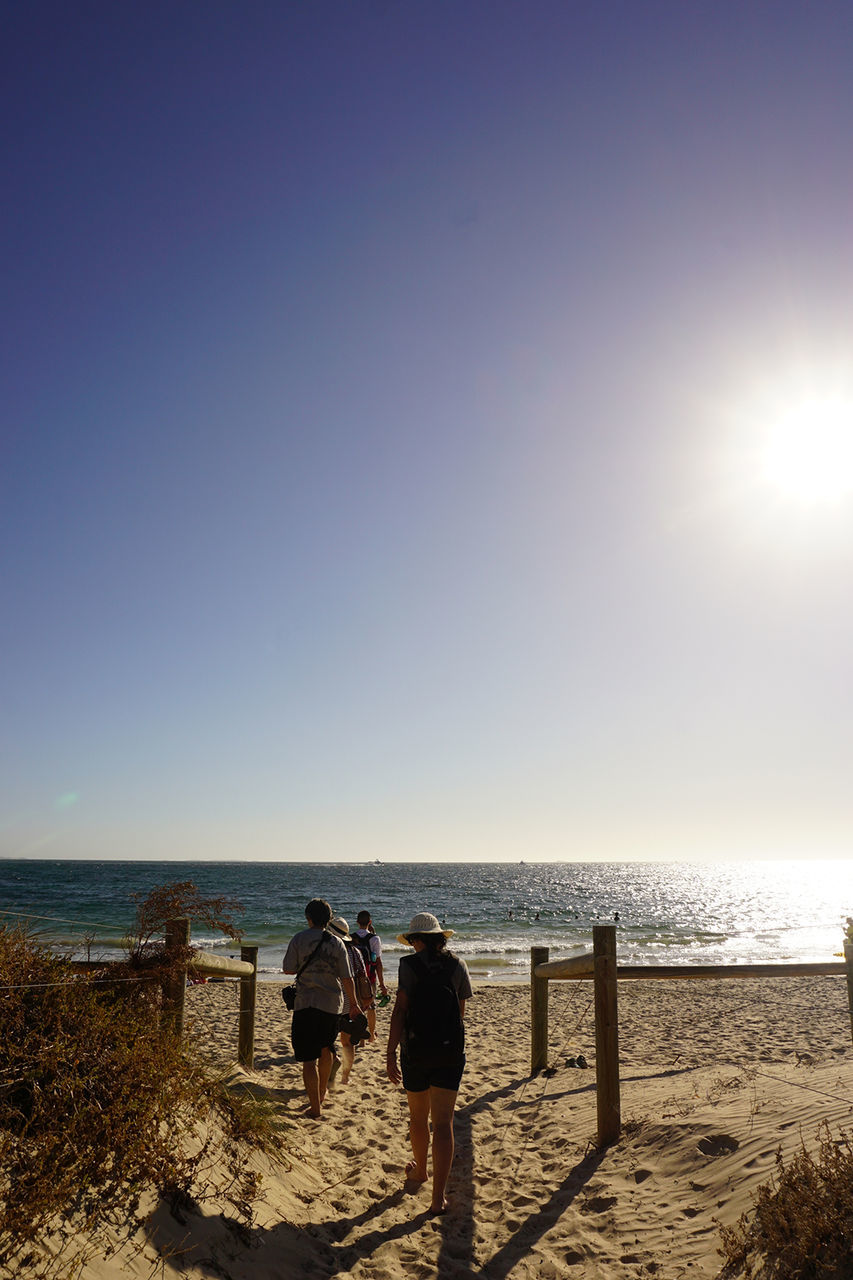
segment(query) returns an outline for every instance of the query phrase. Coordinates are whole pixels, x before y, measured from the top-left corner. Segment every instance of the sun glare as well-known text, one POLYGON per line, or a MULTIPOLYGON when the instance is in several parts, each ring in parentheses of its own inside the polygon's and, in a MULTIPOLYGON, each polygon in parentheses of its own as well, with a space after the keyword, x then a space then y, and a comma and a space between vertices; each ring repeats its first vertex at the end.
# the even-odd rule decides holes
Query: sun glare
POLYGON ((805 503, 837 501, 853 492, 853 404, 850 400, 814 398, 802 403, 779 418, 769 433, 763 455, 763 478, 783 494, 805 503))

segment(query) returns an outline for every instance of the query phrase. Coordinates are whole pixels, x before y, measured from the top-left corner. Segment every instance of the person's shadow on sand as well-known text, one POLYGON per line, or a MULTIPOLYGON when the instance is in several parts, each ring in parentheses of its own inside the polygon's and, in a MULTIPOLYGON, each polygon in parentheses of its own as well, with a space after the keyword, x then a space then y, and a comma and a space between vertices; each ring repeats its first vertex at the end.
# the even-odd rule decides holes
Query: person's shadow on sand
MULTIPOLYGON (((559 1186, 555 1188, 548 1200, 536 1210, 479 1270, 471 1273, 485 1280, 504 1280, 540 1239, 557 1224, 565 1211, 571 1205, 598 1168, 604 1156, 604 1151, 592 1151, 572 1168, 559 1186)), ((440 1256, 437 1274, 440 1278, 443 1273, 442 1261, 440 1256)), ((582 1256, 579 1252, 576 1259, 567 1256, 567 1261, 582 1261, 582 1256)))
POLYGON ((434 1280, 466 1273, 474 1280, 504 1280, 545 1234, 552 1229, 595 1173, 605 1153, 594 1149, 577 1162, 543 1204, 538 1205, 496 1252, 478 1267, 474 1262, 475 1202, 475 1120, 477 1113, 502 1097, 513 1112, 523 1105, 523 1089, 531 1081, 520 1079, 477 1099, 456 1111, 456 1156, 450 1180, 451 1207, 445 1216, 432 1217, 423 1209, 406 1219, 383 1227, 383 1214, 398 1207, 409 1197, 403 1188, 372 1201, 357 1213, 299 1227, 284 1221, 270 1227, 246 1227, 220 1213, 196 1220, 193 1213, 179 1222, 163 1203, 149 1222, 149 1241, 164 1259, 190 1264, 196 1274, 221 1280, 224 1265, 233 1280, 247 1280, 256 1273, 280 1274, 285 1258, 294 1276, 301 1272, 313 1280, 334 1280, 390 1243, 402 1241, 429 1226, 440 1238, 434 1280))
MULTIPOLYGON (((474 1210, 476 1191, 474 1179, 474 1145, 473 1120, 477 1113, 501 1097, 513 1092, 518 1085, 525 1086, 530 1080, 520 1080, 479 1098, 456 1112, 456 1156, 450 1182, 453 1208, 441 1221, 442 1243, 437 1262, 437 1280, 446 1275, 457 1275, 460 1265, 467 1267, 472 1277, 480 1277, 484 1280, 503 1280, 528 1253, 533 1245, 554 1226, 593 1175, 603 1159, 604 1152, 596 1150, 587 1154, 571 1170, 545 1203, 537 1208, 495 1254, 478 1269, 473 1262, 474 1210)), ((524 1105, 520 1097, 508 1105, 513 1110, 524 1105)))
POLYGON ((427 1218, 425 1211, 387 1228, 376 1228, 344 1244, 334 1238, 345 1239, 353 1231, 380 1218, 387 1209, 398 1206, 406 1196, 402 1189, 369 1204, 361 1213, 348 1218, 337 1216, 328 1221, 299 1227, 287 1222, 264 1228, 247 1227, 219 1214, 206 1217, 193 1214, 177 1218, 163 1201, 149 1221, 148 1239, 163 1259, 179 1266, 191 1266, 194 1274, 220 1280, 225 1273, 237 1280, 247 1280, 255 1274, 283 1275, 282 1265, 286 1262, 292 1274, 310 1275, 313 1280, 331 1280, 342 1272, 349 1272, 358 1260, 368 1258, 377 1248, 418 1232, 427 1218))

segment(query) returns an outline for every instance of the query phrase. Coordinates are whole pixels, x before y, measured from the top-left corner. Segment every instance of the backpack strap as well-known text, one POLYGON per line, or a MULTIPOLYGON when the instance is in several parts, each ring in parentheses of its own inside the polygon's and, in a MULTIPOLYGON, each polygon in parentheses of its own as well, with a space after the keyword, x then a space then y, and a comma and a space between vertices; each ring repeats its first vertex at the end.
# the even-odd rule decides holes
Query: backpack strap
POLYGON ((307 958, 300 966, 296 972, 294 981, 298 981, 298 978, 315 957, 328 936, 324 929, 323 935, 315 947, 307 958))
POLYGON ((371 947, 371 938, 376 935, 369 934, 363 935, 357 933, 353 935, 353 943, 362 956, 366 967, 370 964, 374 964, 376 959, 371 947))
POLYGON ((449 973, 450 967, 446 962, 455 958, 445 951, 439 953, 433 957, 425 948, 423 951, 417 952, 410 958, 415 962, 420 961, 427 972, 436 973, 445 969, 449 973))
POLYGON ((456 992, 456 987, 451 975, 455 972, 453 961, 457 958, 448 952, 444 952, 434 959, 429 958, 428 952, 424 951, 402 956, 400 963, 408 966, 414 977, 416 982, 423 976, 443 974, 456 992))

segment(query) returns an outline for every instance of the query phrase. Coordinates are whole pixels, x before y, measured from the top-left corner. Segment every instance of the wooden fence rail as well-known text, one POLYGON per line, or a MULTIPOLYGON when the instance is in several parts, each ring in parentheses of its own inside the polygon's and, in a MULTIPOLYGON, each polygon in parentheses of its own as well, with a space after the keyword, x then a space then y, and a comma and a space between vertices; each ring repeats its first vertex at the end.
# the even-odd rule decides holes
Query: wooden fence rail
POLYGON ((189 966, 192 970, 205 976, 220 977, 237 977, 240 981, 240 991, 238 1033, 238 1063, 250 1071, 254 1067, 254 1039, 256 1006, 258 945, 242 945, 240 960, 217 956, 202 951, 195 953, 189 966))
POLYGON ((593 926, 593 951, 569 958, 549 962, 548 947, 531 947, 531 1074, 547 1068, 548 1034, 548 982, 556 980, 593 979, 594 990, 598 1145, 605 1146, 617 1140, 621 1131, 621 1113, 618 1044, 618 981, 626 979, 690 979, 846 975, 851 1032, 853 1038, 853 943, 844 943, 844 961, 813 962, 788 964, 702 965, 618 965, 616 957, 616 931, 613 925, 593 926))
MULTIPOLYGON (((177 1034, 183 1034, 184 1029, 187 976, 189 971, 208 977, 240 979, 240 990, 237 1055, 239 1064, 249 1070, 253 1070, 257 975, 258 946, 243 944, 239 960, 202 951, 193 952, 186 967, 174 967, 170 980, 162 984, 163 995, 162 1014, 177 1034)), ((168 922, 166 929, 166 951, 179 951, 190 946, 190 922, 187 918, 168 922)), ((100 972, 111 967, 110 963, 81 961, 72 963, 72 967, 83 972, 100 972)))

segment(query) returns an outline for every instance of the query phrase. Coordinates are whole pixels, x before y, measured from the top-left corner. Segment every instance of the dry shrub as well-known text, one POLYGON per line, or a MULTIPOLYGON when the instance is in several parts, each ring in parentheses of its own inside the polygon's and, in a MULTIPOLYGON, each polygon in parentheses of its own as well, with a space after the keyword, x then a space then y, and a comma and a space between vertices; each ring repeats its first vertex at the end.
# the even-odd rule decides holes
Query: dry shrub
POLYGON ((220 1187, 223 1164, 230 1180, 227 1197, 244 1221, 250 1221, 260 1179, 251 1166, 251 1149, 281 1142, 256 1103, 230 1094, 204 1061, 157 1016, 161 969, 130 965, 92 981, 19 928, 0 928, 0 1219, 0 1274, 71 1274, 106 1224, 122 1223, 129 1236, 140 1224, 140 1197, 150 1189, 184 1207, 211 1195, 214 1175, 220 1187), (60 1265, 36 1247, 49 1235, 65 1253, 60 1265))
POLYGON ((159 1017, 163 992, 173 991, 184 983, 188 966, 198 948, 194 946, 166 948, 165 935, 168 922, 185 918, 238 941, 242 936, 234 917, 243 909, 237 901, 224 896, 204 897, 192 881, 179 881, 157 886, 146 895, 132 894, 131 899, 135 904, 136 920, 125 941, 125 960, 90 966, 88 978, 98 984, 104 995, 111 989, 125 1008, 131 1001, 146 1006, 151 1017, 159 1017))
POLYGON ((243 910, 238 902, 225 896, 204 897, 192 881, 176 881, 157 886, 146 895, 134 894, 130 896, 136 904, 136 922, 130 938, 130 961, 139 964, 149 953, 162 954, 162 944, 159 939, 169 921, 186 917, 238 941, 242 934, 235 922, 235 915, 243 910))
POLYGON ((778 1151, 775 1176, 757 1190, 752 1214, 744 1214, 735 1226, 721 1228, 721 1253, 725 1259, 722 1276, 760 1277, 764 1280, 849 1280, 853 1272, 853 1147, 850 1136, 843 1131, 834 1139, 825 1123, 818 1132, 819 1146, 814 1156, 804 1147, 786 1164, 778 1151))

